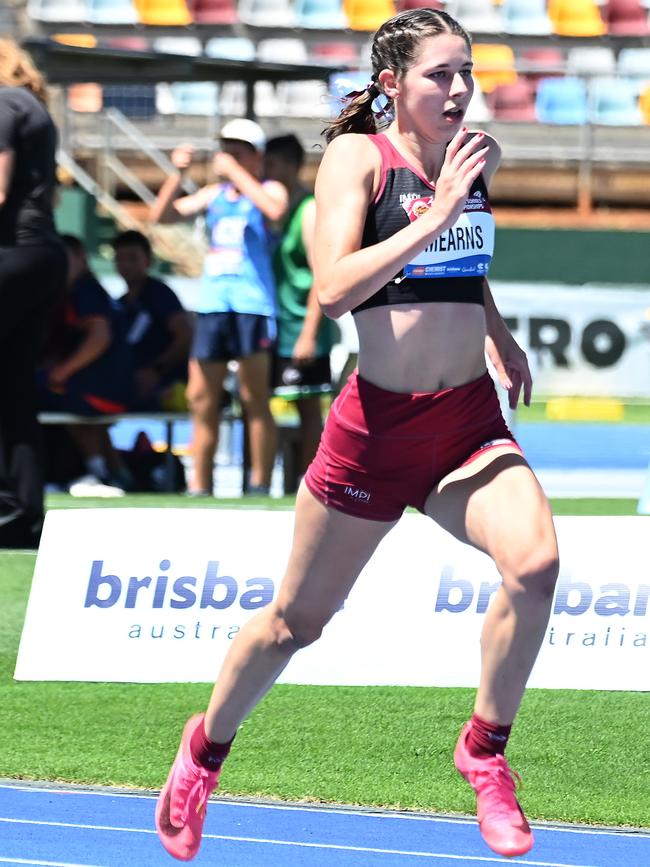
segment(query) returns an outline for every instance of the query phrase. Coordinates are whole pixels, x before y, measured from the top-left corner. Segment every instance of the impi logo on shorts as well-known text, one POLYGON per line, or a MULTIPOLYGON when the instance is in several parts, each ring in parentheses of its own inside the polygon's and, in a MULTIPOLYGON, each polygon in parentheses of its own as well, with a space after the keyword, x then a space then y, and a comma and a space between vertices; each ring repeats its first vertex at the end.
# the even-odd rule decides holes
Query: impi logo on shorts
MULTIPOLYGON (((228 609, 237 602, 242 609, 251 610, 263 607, 272 601, 275 588, 273 580, 267 577, 254 577, 241 582, 229 575, 219 575, 219 561, 208 561, 202 579, 185 574, 173 579, 170 575, 120 577, 116 574, 104 573, 104 560, 93 560, 90 571, 83 608, 96 607, 106 609, 118 606, 127 609, 189 609, 195 607, 202 609, 228 609), (242 585, 246 588, 240 595, 242 585)), ((160 572, 167 572, 171 567, 171 562, 164 558, 159 565, 160 572)))
POLYGON ((354 488, 351 486, 345 486, 344 492, 346 495, 363 502, 369 502, 371 498, 371 493, 360 489, 354 488))

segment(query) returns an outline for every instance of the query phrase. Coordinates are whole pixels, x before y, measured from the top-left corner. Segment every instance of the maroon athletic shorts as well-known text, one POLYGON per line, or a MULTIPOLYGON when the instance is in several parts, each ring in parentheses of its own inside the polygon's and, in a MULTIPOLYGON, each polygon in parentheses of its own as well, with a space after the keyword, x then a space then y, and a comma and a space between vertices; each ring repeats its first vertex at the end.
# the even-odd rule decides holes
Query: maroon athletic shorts
POLYGON ((408 505, 422 511, 427 497, 442 478, 486 449, 510 443, 517 445, 503 418, 493 381, 487 372, 477 380, 459 386, 432 393, 402 393, 385 390, 363 379, 355 371, 331 407, 317 454, 307 471, 305 481, 312 494, 328 506, 354 516, 386 522, 397 520, 408 505))

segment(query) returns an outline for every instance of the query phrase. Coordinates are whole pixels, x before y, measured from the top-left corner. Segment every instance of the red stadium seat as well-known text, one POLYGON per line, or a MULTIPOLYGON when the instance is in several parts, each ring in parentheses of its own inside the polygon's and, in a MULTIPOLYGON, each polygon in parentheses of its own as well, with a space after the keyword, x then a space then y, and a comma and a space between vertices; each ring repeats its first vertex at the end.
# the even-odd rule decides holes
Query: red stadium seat
POLYGON ((648 8, 638 0, 609 0, 603 10, 603 16, 609 33, 613 35, 627 36, 646 35, 650 33, 649 15, 648 8))
POLYGON ((193 18, 196 23, 205 24, 233 24, 239 21, 235 0, 195 0, 190 4, 190 11, 193 18))
POLYGON ((489 104, 492 110, 494 121, 500 121, 535 122, 537 119, 535 107, 534 94, 529 83, 521 79, 513 83, 497 85, 490 95, 489 104))

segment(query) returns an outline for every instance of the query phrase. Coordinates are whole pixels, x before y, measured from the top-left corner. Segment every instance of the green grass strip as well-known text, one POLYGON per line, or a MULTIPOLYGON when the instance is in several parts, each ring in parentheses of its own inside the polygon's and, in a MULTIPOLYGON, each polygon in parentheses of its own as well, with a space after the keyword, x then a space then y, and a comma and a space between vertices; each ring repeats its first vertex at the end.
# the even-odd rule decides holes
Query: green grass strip
MULTIPOLYGON (((474 689, 379 687, 321 687, 277 685, 242 726, 224 772, 221 791, 226 794, 472 814, 474 807, 472 792, 453 769, 452 752, 460 725, 471 711, 474 689)), ((35 556, 14 551, 0 554, 0 777, 61 781, 158 789, 164 781, 186 717, 207 705, 210 684, 146 684, 15 682, 12 678, 35 556)), ((510 761, 526 780, 521 800, 532 818, 642 827, 649 825, 648 796, 650 789, 648 695, 640 693, 528 690, 509 747, 510 761)), ((586 514, 609 514, 605 501, 573 501, 573 513, 583 507, 586 514)))

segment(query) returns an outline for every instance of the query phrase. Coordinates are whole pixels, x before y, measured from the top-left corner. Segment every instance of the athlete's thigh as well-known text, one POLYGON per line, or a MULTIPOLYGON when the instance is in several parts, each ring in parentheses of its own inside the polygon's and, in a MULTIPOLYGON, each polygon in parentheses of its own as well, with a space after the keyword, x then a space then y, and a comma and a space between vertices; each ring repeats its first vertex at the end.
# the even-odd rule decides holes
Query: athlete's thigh
POLYGON ((500 564, 513 558, 520 560, 526 551, 543 546, 547 552, 556 550, 555 535, 550 505, 539 483, 522 454, 515 447, 505 446, 488 450, 478 456, 470 463, 453 471, 440 481, 425 502, 425 513, 457 538, 489 554, 500 564))
POLYGON ((278 593, 277 603, 280 609, 290 615, 311 618, 325 622, 340 608, 360 573, 382 539, 397 522, 381 522, 358 518, 327 507, 311 494, 302 481, 297 497, 293 544, 284 578, 278 593))

